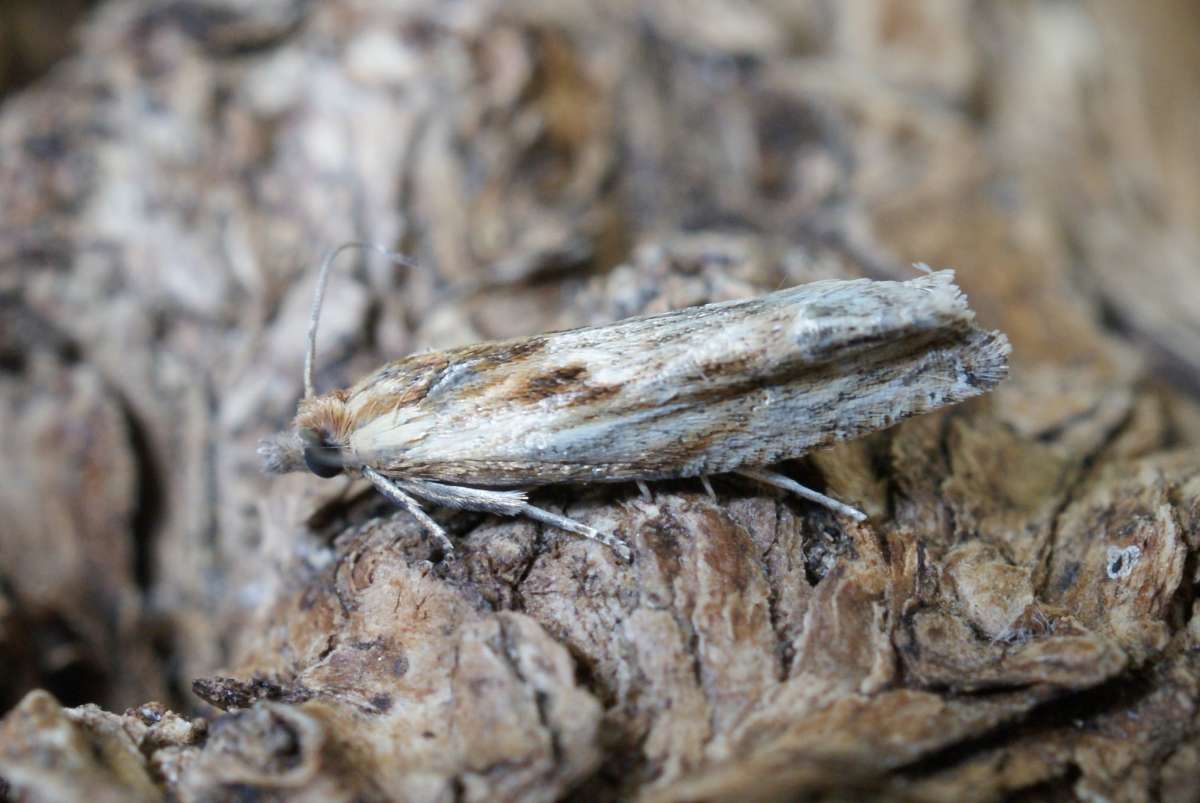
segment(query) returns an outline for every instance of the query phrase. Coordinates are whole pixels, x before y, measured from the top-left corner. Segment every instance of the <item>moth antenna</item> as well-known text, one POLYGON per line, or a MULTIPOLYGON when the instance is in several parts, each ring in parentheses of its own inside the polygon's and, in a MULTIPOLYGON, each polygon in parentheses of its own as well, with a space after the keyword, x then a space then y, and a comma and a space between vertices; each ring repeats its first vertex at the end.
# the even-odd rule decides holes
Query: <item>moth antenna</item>
POLYGON ((305 398, 311 398, 315 395, 314 384, 314 372, 317 332, 320 313, 332 266, 336 259, 344 251, 352 249, 371 249, 386 257, 394 263, 410 268, 418 267, 417 263, 407 256, 390 250, 376 243, 357 242, 348 242, 327 251, 321 263, 313 298, 307 335, 307 344, 304 369, 305 398))

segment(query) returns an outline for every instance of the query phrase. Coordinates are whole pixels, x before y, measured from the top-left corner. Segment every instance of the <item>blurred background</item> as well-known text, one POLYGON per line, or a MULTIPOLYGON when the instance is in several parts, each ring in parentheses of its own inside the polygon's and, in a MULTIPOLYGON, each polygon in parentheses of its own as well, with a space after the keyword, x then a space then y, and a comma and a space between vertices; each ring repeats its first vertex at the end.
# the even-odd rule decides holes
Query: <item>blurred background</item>
POLYGON ((1114 431, 1156 421, 1143 449, 1192 450, 1200 431, 1200 6, 1191 0, 1019 0, 995 4, 960 0, 760 0, 367 2, 363 0, 4 0, 0 5, 0 434, 8 464, 0 490, 0 715, 37 687, 68 705, 95 703, 114 712, 154 699, 186 712, 204 710, 189 690, 192 679, 252 663, 265 606, 282 592, 292 549, 286 533, 263 525, 270 503, 253 451, 257 439, 286 425, 300 395, 304 329, 315 260, 330 244, 367 239, 413 255, 424 268, 409 273, 367 253, 333 280, 323 319, 320 387, 345 384, 385 359, 417 350, 591 323, 832 276, 912 277, 912 261, 955 268, 984 324, 1005 330, 1014 343, 1014 380, 1003 402, 1009 428, 1036 443, 1062 438, 1081 417, 1098 416, 1114 431))

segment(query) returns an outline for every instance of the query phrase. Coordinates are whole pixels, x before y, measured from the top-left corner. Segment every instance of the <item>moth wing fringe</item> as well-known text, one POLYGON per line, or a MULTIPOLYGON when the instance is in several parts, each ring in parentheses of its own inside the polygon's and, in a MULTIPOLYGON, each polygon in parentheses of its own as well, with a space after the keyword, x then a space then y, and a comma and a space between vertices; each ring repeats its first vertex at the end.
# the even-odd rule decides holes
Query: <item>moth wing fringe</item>
POLYGON ((1012 351, 1011 343, 1005 334, 999 331, 981 331, 975 336, 976 341, 968 351, 971 360, 970 367, 978 382, 978 386, 981 393, 991 389, 1006 377, 1009 372, 1008 359, 1012 351))
POLYGON ((955 404, 990 391, 1009 374, 1008 358, 1012 350, 1009 340, 1002 332, 977 329, 972 329, 961 342, 954 347, 952 360, 958 375, 953 385, 954 390, 938 407, 955 404))

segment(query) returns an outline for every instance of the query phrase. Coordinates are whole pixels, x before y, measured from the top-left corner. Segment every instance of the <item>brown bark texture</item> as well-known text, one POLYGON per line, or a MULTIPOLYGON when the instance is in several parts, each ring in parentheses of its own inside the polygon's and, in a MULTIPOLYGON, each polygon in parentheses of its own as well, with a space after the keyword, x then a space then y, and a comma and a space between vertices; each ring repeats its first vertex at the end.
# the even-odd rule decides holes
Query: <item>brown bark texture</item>
POLYGON ((965 0, 503 2, 419 0, 110 0, 95 9, 66 60, 0 105, 0 445, 0 800, 594 801, 894 800, 1200 800, 1200 236, 1200 13, 1186 0, 976 3, 965 0), (317 385, 342 387, 386 360, 419 350, 596 323, 833 277, 911 278, 913 260, 955 269, 984 326, 1005 330, 1014 345, 1012 376, 989 396, 808 457, 781 469, 867 511, 863 525, 747 482, 719 476, 711 499, 698 482, 553 487, 533 501, 624 535, 635 554, 627 565, 602 546, 528 521, 432 510, 459 543, 457 561, 440 561, 416 522, 358 481, 263 476, 254 446, 295 414, 315 258, 345 240, 380 242, 416 257, 420 270, 404 270, 367 251, 341 265, 325 303, 317 385))

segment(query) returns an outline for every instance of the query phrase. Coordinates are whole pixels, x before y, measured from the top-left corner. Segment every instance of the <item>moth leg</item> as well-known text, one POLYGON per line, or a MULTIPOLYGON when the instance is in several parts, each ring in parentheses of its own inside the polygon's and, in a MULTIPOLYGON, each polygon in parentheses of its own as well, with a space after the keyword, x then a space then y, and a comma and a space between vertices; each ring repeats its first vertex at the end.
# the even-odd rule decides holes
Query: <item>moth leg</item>
POLYGON ((825 507, 837 513, 848 516, 856 521, 862 521, 867 518, 864 513, 839 501, 808 488, 782 474, 761 469, 740 469, 736 473, 763 483, 786 490, 825 507))
POLYGON ((716 500, 716 494, 707 475, 700 475, 699 478, 706 492, 711 499, 716 500))
POLYGON ((452 485, 426 480, 392 478, 391 483, 412 495, 438 505, 455 509, 490 513, 508 516, 519 515, 528 499, 523 491, 500 491, 452 485))
POLYGON ((569 518, 525 503, 521 513, 529 518, 545 523, 560 529, 580 535, 599 542, 609 547, 622 560, 627 563, 631 561, 631 553, 627 544, 616 536, 596 529, 569 518))
POLYGON ((642 480, 636 480, 637 486, 644 501, 650 502, 653 501, 653 496, 647 483, 642 480))
POLYGON ((433 537, 439 543, 445 557, 450 559, 454 554, 454 547, 448 536, 442 528, 425 513, 418 502, 406 493, 388 478, 372 469, 364 468, 363 473, 386 499, 409 512, 433 537))
POLYGON ((600 531, 569 518, 528 504, 525 493, 518 491, 500 491, 450 485, 426 480, 392 479, 391 483, 414 495, 434 503, 454 508, 510 516, 522 515, 560 529, 599 541, 610 548, 627 563, 630 559, 630 551, 627 545, 617 537, 600 531))

